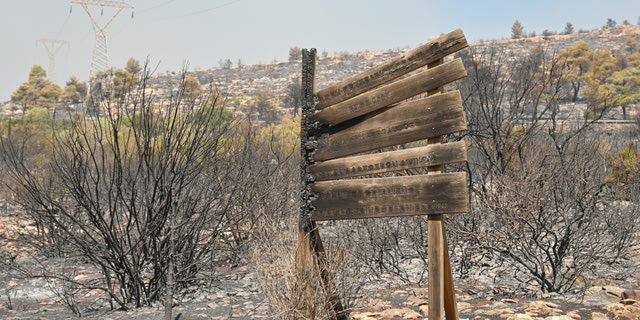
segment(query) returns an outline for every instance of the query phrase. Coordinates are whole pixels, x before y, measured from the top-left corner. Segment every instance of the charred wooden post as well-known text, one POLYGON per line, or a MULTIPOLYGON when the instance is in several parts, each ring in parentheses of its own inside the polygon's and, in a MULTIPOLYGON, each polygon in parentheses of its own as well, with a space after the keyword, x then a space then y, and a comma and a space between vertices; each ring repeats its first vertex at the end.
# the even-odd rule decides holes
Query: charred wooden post
POLYGON ((303 50, 301 89, 302 89, 301 123, 300 125, 301 153, 301 176, 302 182, 301 207, 299 223, 299 228, 307 235, 311 235, 315 227, 311 222, 311 216, 313 209, 311 204, 312 196, 310 186, 314 181, 313 175, 309 171, 309 164, 314 163, 310 155, 315 149, 316 139, 318 128, 317 121, 312 121, 311 118, 315 111, 315 71, 316 65, 315 56, 316 54, 315 49, 307 50, 303 50))
POLYGON ((321 132, 327 128, 312 118, 316 110, 315 79, 316 57, 316 48, 308 50, 302 49, 302 104, 300 137, 301 141, 301 176, 302 180, 301 205, 299 224, 299 241, 304 242, 298 244, 300 250, 308 250, 312 252, 314 259, 316 270, 320 277, 319 281, 328 303, 331 312, 336 320, 348 320, 348 314, 344 309, 335 287, 325 254, 324 248, 315 222, 311 220, 314 210, 312 203, 314 196, 311 187, 315 180, 308 167, 314 163, 311 154, 317 147, 317 140, 321 132))

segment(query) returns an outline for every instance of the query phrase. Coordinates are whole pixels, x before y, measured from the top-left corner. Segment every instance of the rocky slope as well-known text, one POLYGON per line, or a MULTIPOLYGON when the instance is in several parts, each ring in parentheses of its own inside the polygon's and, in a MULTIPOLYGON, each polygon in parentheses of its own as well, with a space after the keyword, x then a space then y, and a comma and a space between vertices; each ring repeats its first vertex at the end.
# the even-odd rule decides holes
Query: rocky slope
MULTIPOLYGON (((246 110, 261 89, 271 94, 270 102, 282 109, 281 112, 290 111, 281 103, 287 91, 287 87, 300 76, 301 68, 301 61, 292 61, 234 67, 227 69, 217 69, 195 70, 188 73, 195 77, 204 85, 210 84, 216 87, 218 91, 224 93, 229 101, 228 105, 233 111, 240 112, 246 110)), ((509 56, 518 56, 530 50, 537 45, 541 45, 549 52, 557 51, 581 41, 587 41, 594 50, 605 48, 615 51, 623 49, 625 39, 628 35, 640 34, 640 26, 621 26, 612 28, 585 33, 566 35, 542 36, 531 38, 512 40, 505 40, 470 44, 474 50, 483 50, 490 47, 503 50, 509 56)), ((355 54, 327 57, 318 59, 316 82, 317 89, 321 89, 365 70, 398 55, 403 54, 403 50, 377 52, 363 52, 355 54)), ((179 74, 155 76, 151 81, 151 85, 158 97, 167 98, 176 87, 179 81, 179 74)))

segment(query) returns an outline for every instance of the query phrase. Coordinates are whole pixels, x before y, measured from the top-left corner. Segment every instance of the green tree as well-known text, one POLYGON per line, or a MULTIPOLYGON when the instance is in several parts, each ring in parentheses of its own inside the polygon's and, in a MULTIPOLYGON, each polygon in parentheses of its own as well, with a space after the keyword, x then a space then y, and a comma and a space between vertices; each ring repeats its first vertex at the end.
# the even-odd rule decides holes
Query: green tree
POLYGON ((73 104, 78 103, 82 101, 82 97, 75 86, 74 85, 70 85, 65 87, 61 97, 62 101, 66 104, 73 104))
POLYGON ((34 105, 37 98, 38 90, 31 84, 27 82, 21 85, 17 90, 12 93, 11 98, 11 102, 16 103, 21 105, 24 114, 33 105, 34 105))
POLYGON ((613 19, 612 18, 608 18, 606 24, 604 28, 612 28, 617 26, 617 22, 613 19))
POLYGON ((556 34, 556 33, 547 29, 545 29, 544 31, 543 29, 542 36, 547 37, 551 36, 556 34))
POLYGON ((589 75, 590 78, 597 81, 602 84, 608 78, 615 72, 619 70, 619 67, 615 58, 612 56, 610 51, 606 49, 598 50, 594 55, 591 72, 589 75))
POLYGON ((517 19, 512 26, 511 31, 511 38, 513 39, 517 39, 524 38, 525 36, 524 30, 522 25, 517 19))
POLYGON ((605 179, 610 182, 615 181, 622 186, 637 180, 640 176, 640 155, 633 142, 628 144, 626 148, 618 153, 607 155, 607 164, 611 170, 611 174, 605 179))
POLYGON ((291 62, 292 61, 297 61, 301 59, 302 53, 301 49, 297 46, 293 46, 295 47, 290 47, 289 52, 288 60, 291 62))
POLYGON ((255 100, 255 107, 259 114, 261 119, 265 121, 265 123, 269 124, 279 122, 280 116, 278 109, 271 101, 274 98, 272 93, 265 90, 258 90, 255 100))
POLYGON ((86 95, 87 91, 86 85, 78 80, 76 76, 72 76, 66 83, 66 88, 65 86, 64 92, 61 98, 62 98, 65 103, 79 103, 83 100, 86 95))
POLYGON ((572 46, 564 49, 560 53, 560 58, 565 61, 565 65, 568 71, 565 75, 566 79, 570 82, 573 90, 572 101, 576 102, 580 90, 587 80, 586 75, 590 70, 594 54, 588 43, 584 41, 581 41, 572 46))
POLYGON ((629 35, 625 40, 624 47, 625 51, 629 54, 631 54, 637 51, 640 44, 640 42, 638 39, 637 35, 629 35))
POLYGON ((585 96, 588 107, 586 118, 591 118, 597 114, 601 114, 616 104, 616 97, 615 93, 610 86, 605 86, 606 80, 616 72, 620 70, 620 66, 617 59, 611 55, 609 50, 604 49, 596 52, 593 57, 592 66, 587 76, 587 87, 585 90, 585 96))
POLYGON ((140 81, 135 74, 123 69, 116 69, 113 73, 113 81, 114 93, 116 93, 116 96, 119 96, 131 90, 129 89, 140 81))
POLYGON ((111 68, 106 70, 99 72, 91 79, 92 93, 100 92, 102 94, 112 95, 116 98, 123 98, 124 94, 131 91, 130 89, 139 82, 139 78, 134 74, 128 71, 121 69, 111 68))
POLYGON ((640 69, 634 68, 627 68, 625 69, 614 73, 606 80, 605 87, 607 92, 611 92, 613 95, 613 100, 622 108, 623 114, 623 119, 627 120, 627 108, 634 105, 640 98, 640 69))
POLYGON ((627 66, 630 67, 636 68, 640 68, 640 52, 637 51, 627 56, 627 66))
POLYGON ((140 62, 137 60, 133 58, 131 58, 127 61, 126 65, 125 70, 130 73, 137 76, 142 69, 140 66, 140 62))
POLYGON ((11 96, 11 101, 22 106, 23 113, 33 107, 37 107, 52 108, 56 106, 63 91, 58 85, 46 79, 46 72, 40 65, 34 65, 29 72, 29 80, 21 85, 11 96))
POLYGON ((31 80, 33 78, 46 78, 47 74, 45 70, 39 65, 34 65, 31 69, 29 75, 29 80, 31 80))
POLYGON ((302 103, 302 98, 301 79, 298 77, 294 77, 291 81, 287 87, 286 92, 283 102, 284 107, 291 110, 291 116, 298 116, 299 109, 302 103))
POLYGON ((63 89, 58 85, 52 82, 49 82, 44 85, 40 91, 40 93, 36 103, 39 107, 47 108, 48 109, 54 108, 58 105, 59 98, 63 93, 63 89))
POLYGON ((563 33, 568 35, 569 34, 573 34, 574 32, 574 28, 572 24, 573 23, 567 22, 563 33))
POLYGON ((85 96, 87 91, 87 88, 85 84, 79 81, 77 77, 73 76, 66 82, 66 86, 70 86, 73 85, 77 90, 80 94, 81 96, 85 96))
POLYGON ((201 85, 197 78, 189 76, 184 79, 183 89, 184 88, 183 96, 185 100, 191 103, 195 101, 202 93, 201 85))
POLYGON ((229 59, 220 59, 218 63, 219 63, 219 66, 223 69, 230 69, 232 66, 232 61, 229 59))

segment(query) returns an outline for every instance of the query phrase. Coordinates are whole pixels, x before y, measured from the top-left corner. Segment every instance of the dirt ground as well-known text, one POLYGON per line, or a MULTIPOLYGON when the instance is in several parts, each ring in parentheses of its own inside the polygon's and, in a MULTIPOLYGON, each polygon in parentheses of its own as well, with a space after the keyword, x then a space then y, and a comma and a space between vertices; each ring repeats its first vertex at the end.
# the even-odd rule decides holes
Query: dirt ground
MULTIPOLYGON (((639 289, 640 275, 636 272, 629 277, 620 279, 608 278, 605 274, 594 286, 583 292, 562 295, 554 294, 544 294, 534 290, 530 292, 515 291, 507 285, 492 282, 486 278, 471 277, 464 279, 455 279, 460 319, 543 319, 547 320, 592 319, 596 320, 613 319, 640 319, 640 303, 633 299, 621 300, 623 290, 639 289)), ((105 295, 100 291, 80 290, 45 277, 32 277, 3 267, 0 271, 0 319, 74 319, 79 317, 70 310, 69 305, 77 305, 83 319, 160 319, 165 312, 160 304, 127 311, 112 310, 105 295)), ((181 297, 174 308, 174 319, 268 319, 276 318, 268 303, 261 294, 254 269, 251 265, 219 267, 209 284, 194 288, 181 297)), ((351 313, 353 319, 369 320, 374 319, 427 319, 428 293, 426 286, 408 286, 377 280, 367 284, 351 313)), ((56 259, 31 256, 31 251, 14 240, 23 233, 35 233, 35 227, 27 217, 7 212, 18 212, 12 208, 0 208, 0 250, 3 259, 12 259, 20 265, 29 266, 31 270, 38 270, 38 264, 45 264, 49 268, 62 270, 80 280, 86 280, 98 274, 87 264, 56 259)))

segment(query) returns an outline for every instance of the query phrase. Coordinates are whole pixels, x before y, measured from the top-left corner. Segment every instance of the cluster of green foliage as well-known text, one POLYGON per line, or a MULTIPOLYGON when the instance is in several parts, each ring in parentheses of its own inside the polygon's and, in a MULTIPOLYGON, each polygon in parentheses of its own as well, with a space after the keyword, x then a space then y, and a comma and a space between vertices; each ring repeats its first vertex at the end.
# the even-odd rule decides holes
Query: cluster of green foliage
POLYGON ((185 78, 183 86, 183 90, 184 90, 183 94, 184 98, 190 101, 194 101, 197 98, 201 96, 203 92, 201 86, 201 85, 197 78, 196 78, 192 76, 189 76, 185 78))
POLYGON ((516 39, 525 38, 526 36, 524 32, 524 29, 522 25, 519 21, 520 20, 516 20, 512 26, 511 33, 511 37, 512 39, 516 39))
POLYGON ((589 108, 585 117, 594 118, 599 114, 613 107, 621 107, 624 119, 627 119, 627 110, 635 106, 640 97, 640 54, 638 50, 640 42, 636 35, 631 35, 626 39, 624 51, 612 51, 608 49, 592 50, 587 42, 582 41, 564 49, 560 53, 560 57, 564 60, 567 71, 565 79, 571 83, 572 91, 572 101, 576 102, 582 89, 584 88, 584 98, 589 108))
POLYGON ((611 174, 606 179, 610 182, 617 182, 620 186, 624 186, 636 180, 640 177, 640 153, 633 143, 629 143, 626 148, 619 152, 607 156, 607 162, 608 166, 611 170, 611 174))
MULTIPOLYGON (((64 89, 57 84, 48 79, 46 71, 40 65, 35 65, 30 69, 28 81, 15 90, 11 96, 11 102, 20 105, 24 113, 33 108, 39 108, 54 109, 83 102, 87 94, 87 85, 79 81, 77 77, 73 76, 67 81, 64 89)), ((97 73, 91 81, 92 86, 102 86, 107 85, 116 98, 130 88, 139 82, 139 74, 142 69, 139 62, 133 58, 128 60, 125 69, 119 69, 113 68, 97 73)))
POLYGON ((289 52, 288 59, 290 62, 295 61, 301 60, 302 55, 302 51, 300 47, 296 46, 292 46, 294 47, 290 47, 289 52))
POLYGON ((293 152, 297 152, 299 144, 300 121, 300 117, 294 117, 290 115, 285 115, 280 124, 273 123, 261 129, 259 134, 260 140, 264 143, 268 143, 273 153, 279 155, 288 155, 293 152))
POLYGON ((73 119, 66 117, 51 117, 51 113, 48 109, 40 107, 30 108, 25 114, 18 116, 14 116, 0 117, 0 139, 4 139, 4 137, 12 137, 20 141, 29 141, 23 145, 21 152, 23 157, 29 161, 33 173, 42 172, 47 172, 46 167, 51 160, 51 154, 53 146, 53 134, 64 133, 71 127, 73 119))
MULTIPOLYGON (((528 34, 524 31, 524 27, 518 19, 513 24, 511 30, 511 39, 520 39, 530 37, 536 37, 537 35, 535 31, 533 31, 528 34)), ((546 37, 559 34, 567 35, 572 34, 575 32, 574 26, 571 22, 567 22, 563 31, 561 32, 557 32, 546 29, 542 31, 541 35, 546 37)), ((616 27, 618 24, 614 19, 608 18, 605 24, 602 28, 602 30, 616 27)), ((628 20, 624 20, 621 26, 627 26, 632 24, 628 20)), ((583 29, 579 29, 578 33, 585 33, 589 31, 583 29)), ((638 19, 638 24, 640 27, 640 16, 638 19)))
POLYGON ((69 128, 72 120, 67 117, 60 117, 52 118, 50 112, 45 108, 37 107, 39 108, 32 108, 22 116, 8 117, 4 117, 0 118, 0 123, 3 129, 9 133, 18 131, 22 131, 30 129, 37 129, 50 132, 54 131, 64 130, 69 128))
POLYGON ((24 114, 29 109, 38 107, 50 109, 59 107, 66 104, 80 102, 86 91, 84 84, 80 83, 77 78, 73 77, 69 80, 64 90, 60 86, 46 78, 46 72, 40 65, 35 65, 30 69, 28 81, 22 84, 11 96, 11 101, 21 106, 24 114))
POLYGON ((91 80, 91 88, 98 88, 98 91, 109 92, 116 98, 122 98, 126 92, 131 92, 131 89, 140 82, 140 73, 142 69, 138 61, 133 58, 130 58, 127 63, 125 69, 115 68, 111 68, 97 73, 91 80))

